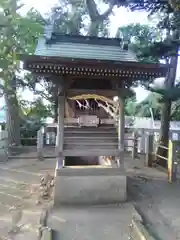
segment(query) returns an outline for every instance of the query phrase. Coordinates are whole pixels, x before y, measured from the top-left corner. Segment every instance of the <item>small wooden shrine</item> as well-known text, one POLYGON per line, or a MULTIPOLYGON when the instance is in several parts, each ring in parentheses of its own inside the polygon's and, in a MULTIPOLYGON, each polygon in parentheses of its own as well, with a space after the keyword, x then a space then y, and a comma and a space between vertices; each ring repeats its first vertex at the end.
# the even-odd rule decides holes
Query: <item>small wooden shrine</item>
POLYGON ((37 47, 34 55, 20 56, 24 63, 24 69, 30 71, 35 75, 44 77, 49 81, 53 81, 56 85, 58 90, 59 108, 58 112, 57 137, 56 147, 58 155, 61 160, 66 156, 88 156, 93 154, 107 156, 119 156, 120 152, 124 151, 124 97, 130 92, 129 88, 134 81, 143 80, 147 80, 161 77, 165 77, 168 69, 167 65, 161 64, 148 64, 138 62, 135 55, 128 50, 128 46, 120 39, 116 38, 105 38, 82 36, 63 35, 58 33, 53 32, 39 39, 37 47), (83 94, 94 94, 107 97, 111 99, 117 95, 119 99, 119 108, 118 134, 117 136, 115 128, 110 128, 109 131, 115 131, 113 137, 116 138, 116 141, 107 142, 109 138, 102 135, 103 140, 99 138, 104 129, 101 132, 101 126, 111 124, 113 122, 108 120, 107 114, 103 114, 101 109, 97 107, 95 112, 90 111, 79 111, 74 101, 74 106, 71 105, 72 112, 67 119, 67 112, 70 102, 66 99, 83 94), (70 141, 68 137, 76 131, 76 146, 68 148, 70 141), (86 130, 79 128, 72 128, 73 124, 77 126, 86 127, 86 130), (64 126, 70 124, 71 128, 66 129, 64 126), (101 142, 98 145, 98 137, 101 142), (96 144, 93 145, 93 138, 96 144), (99 136, 95 133, 99 131, 99 136), (93 136, 92 140, 89 135, 93 136), (82 130, 85 135, 82 135, 82 130))
POLYGON ((42 37, 39 41, 34 55, 20 56, 24 63, 24 69, 31 71, 34 75, 43 77, 48 81, 52 81, 56 84, 58 97, 58 116, 56 146, 56 152, 58 157, 56 173, 55 204, 80 202, 93 203, 102 202, 111 203, 117 201, 126 199, 126 177, 124 173, 121 176, 119 171, 109 169, 110 172, 102 174, 103 169, 90 171, 87 169, 71 169, 71 173, 64 167, 64 158, 72 156, 114 156, 120 159, 120 166, 123 166, 124 140, 125 132, 124 99, 130 92, 129 88, 134 81, 143 80, 147 80, 166 76, 168 69, 168 65, 139 63, 133 53, 128 50, 128 46, 121 39, 113 38, 105 38, 82 36, 63 35, 55 32, 51 32, 42 37), (91 107, 82 112, 75 104, 67 99, 84 94, 87 96, 87 94, 107 97, 112 100, 117 95, 119 100, 118 122, 113 120, 96 105, 95 97, 89 101, 95 106, 93 112, 91 107), (70 178, 72 175, 77 177, 77 182, 70 178), (115 178, 109 178, 109 174, 114 174, 115 178), (102 177, 94 179, 93 175, 102 177), (67 176, 70 181, 64 181, 67 176))

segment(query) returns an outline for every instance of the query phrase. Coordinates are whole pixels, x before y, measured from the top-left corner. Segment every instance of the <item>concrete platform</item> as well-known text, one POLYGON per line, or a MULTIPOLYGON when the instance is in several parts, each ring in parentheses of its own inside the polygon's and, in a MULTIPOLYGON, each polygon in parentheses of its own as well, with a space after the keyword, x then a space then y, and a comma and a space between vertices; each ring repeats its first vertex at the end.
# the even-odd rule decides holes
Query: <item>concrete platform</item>
POLYGON ((115 240, 127 240, 129 235, 129 226, 131 223, 133 215, 136 215, 136 211, 132 205, 128 203, 123 203, 125 204, 113 205, 100 206, 70 207, 62 207, 54 210, 48 219, 48 225, 53 231, 53 240, 101 240, 99 239, 108 240, 112 239, 115 240))
POLYGON ((116 203, 125 202, 127 198, 126 186, 126 182, 127 178, 124 171, 119 168, 103 167, 79 167, 71 167, 59 169, 56 169, 56 174, 54 196, 54 206, 58 207, 61 205, 83 205, 106 204, 112 204, 116 203))

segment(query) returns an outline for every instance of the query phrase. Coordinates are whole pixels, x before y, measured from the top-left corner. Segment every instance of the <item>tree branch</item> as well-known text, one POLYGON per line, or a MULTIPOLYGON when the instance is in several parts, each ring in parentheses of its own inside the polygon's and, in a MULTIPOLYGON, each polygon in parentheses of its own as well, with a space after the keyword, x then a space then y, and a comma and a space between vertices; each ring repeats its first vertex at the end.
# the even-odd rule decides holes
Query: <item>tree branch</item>
POLYGON ((16 11, 20 10, 21 8, 25 6, 25 4, 21 4, 16 7, 16 11))
POLYGON ((106 19, 111 13, 115 4, 115 0, 112 0, 109 5, 108 9, 102 14, 101 15, 99 14, 98 20, 102 21, 106 19))
POLYGON ((99 13, 97 9, 97 6, 94 0, 86 0, 86 4, 87 8, 91 21, 96 21, 100 14, 99 13))
POLYGON ((86 4, 89 15, 92 22, 98 21, 102 21, 106 19, 112 11, 113 8, 115 4, 115 0, 111 0, 109 6, 109 8, 102 14, 100 14, 97 8, 97 6, 94 0, 86 0, 86 4))

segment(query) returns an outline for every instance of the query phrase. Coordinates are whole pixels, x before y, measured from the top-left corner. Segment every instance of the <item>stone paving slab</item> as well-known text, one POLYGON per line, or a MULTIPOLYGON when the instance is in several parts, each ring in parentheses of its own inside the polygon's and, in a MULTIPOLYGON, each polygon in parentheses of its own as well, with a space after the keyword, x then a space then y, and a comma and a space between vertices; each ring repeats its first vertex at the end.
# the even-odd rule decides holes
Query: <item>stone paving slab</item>
POLYGON ((127 240, 129 236, 129 226, 132 220, 132 216, 137 214, 132 204, 128 203, 123 204, 115 205, 80 207, 71 207, 54 209, 48 221, 48 226, 54 230, 54 236, 53 240, 100 240, 98 239, 109 240, 111 239, 116 240, 127 240))

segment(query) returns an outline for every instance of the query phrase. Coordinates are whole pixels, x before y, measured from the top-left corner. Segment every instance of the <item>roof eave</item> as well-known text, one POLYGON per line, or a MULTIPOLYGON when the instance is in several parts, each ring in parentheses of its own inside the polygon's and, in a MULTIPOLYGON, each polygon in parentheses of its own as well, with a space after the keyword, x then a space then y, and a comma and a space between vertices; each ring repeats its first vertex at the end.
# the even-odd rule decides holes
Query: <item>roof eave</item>
POLYGON ((44 64, 48 63, 57 64, 63 63, 66 64, 70 63, 79 64, 87 65, 85 64, 91 65, 95 64, 101 66, 101 65, 108 66, 119 67, 125 65, 123 66, 132 67, 139 67, 149 69, 163 69, 167 71, 169 70, 170 64, 153 63, 143 62, 127 61, 123 61, 103 60, 91 59, 71 58, 65 58, 50 56, 30 55, 20 54, 19 57, 19 59, 25 63, 29 63, 29 64, 34 62, 35 63, 44 64))

